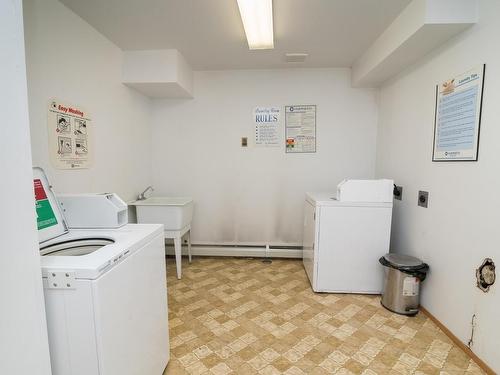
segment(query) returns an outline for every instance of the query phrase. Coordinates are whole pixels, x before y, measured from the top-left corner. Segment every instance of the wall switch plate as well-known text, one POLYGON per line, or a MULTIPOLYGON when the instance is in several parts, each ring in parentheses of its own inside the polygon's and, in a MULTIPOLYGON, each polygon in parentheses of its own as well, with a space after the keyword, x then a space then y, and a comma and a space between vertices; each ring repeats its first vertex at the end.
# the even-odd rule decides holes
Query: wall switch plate
POLYGON ((248 138, 246 137, 242 137, 241 140, 241 147, 248 147, 248 138))
POLYGON ((402 186, 395 186, 394 189, 394 199, 398 200, 402 200, 403 188, 402 186))
POLYGON ((419 191, 418 194, 418 206, 422 207, 427 208, 428 206, 429 193, 425 191, 419 191))

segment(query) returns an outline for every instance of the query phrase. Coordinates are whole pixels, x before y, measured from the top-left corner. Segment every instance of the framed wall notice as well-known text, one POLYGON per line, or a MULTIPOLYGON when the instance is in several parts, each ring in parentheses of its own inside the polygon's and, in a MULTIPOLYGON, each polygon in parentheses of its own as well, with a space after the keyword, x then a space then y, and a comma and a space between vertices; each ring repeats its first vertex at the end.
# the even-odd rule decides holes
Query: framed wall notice
POLYGON ((483 89, 485 66, 480 65, 463 74, 436 85, 436 100, 433 157, 433 161, 478 161, 478 155, 483 89))
POLYGON ((316 153, 316 105, 296 105, 294 106, 285 106, 285 131, 286 153, 316 153))

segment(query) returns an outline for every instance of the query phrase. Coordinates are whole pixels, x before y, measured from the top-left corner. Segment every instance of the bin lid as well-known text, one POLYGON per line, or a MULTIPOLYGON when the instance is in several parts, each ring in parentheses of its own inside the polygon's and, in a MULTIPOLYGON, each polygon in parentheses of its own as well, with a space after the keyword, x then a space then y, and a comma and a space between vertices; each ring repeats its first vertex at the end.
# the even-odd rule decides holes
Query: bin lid
POLYGON ((397 269, 401 268, 408 269, 417 268, 421 268, 424 263, 419 259, 408 255, 392 253, 387 253, 389 254, 384 255, 385 260, 393 267, 397 269))

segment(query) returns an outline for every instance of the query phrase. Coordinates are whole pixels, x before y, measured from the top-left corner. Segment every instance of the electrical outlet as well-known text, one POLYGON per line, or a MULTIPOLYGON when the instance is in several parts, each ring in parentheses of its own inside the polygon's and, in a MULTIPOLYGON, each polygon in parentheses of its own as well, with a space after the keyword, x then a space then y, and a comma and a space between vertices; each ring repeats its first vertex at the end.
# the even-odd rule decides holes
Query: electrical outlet
POLYGON ((402 199, 403 191, 403 187, 401 186, 396 186, 395 185, 393 195, 394 193, 394 199, 399 200, 401 201, 402 199))
POLYGON ((490 288, 495 282, 496 277, 495 268, 495 264, 491 258, 486 258, 482 263, 480 267, 476 270, 477 286, 480 289, 484 292, 488 292, 490 288))
POLYGON ((425 208, 427 208, 428 207, 429 193, 425 191, 419 191, 418 194, 418 206, 425 208))

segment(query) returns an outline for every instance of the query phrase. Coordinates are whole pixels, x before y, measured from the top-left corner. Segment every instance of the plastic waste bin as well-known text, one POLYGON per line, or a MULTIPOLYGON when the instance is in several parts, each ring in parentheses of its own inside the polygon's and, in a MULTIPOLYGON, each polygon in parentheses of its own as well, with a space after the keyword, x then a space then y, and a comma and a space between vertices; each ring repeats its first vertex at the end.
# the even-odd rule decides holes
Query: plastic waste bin
POLYGON ((381 302, 384 307, 393 312, 405 315, 414 315, 418 313, 419 307, 420 283, 425 280, 429 266, 417 258, 407 255, 388 253, 378 260, 384 266, 385 276, 381 302))

